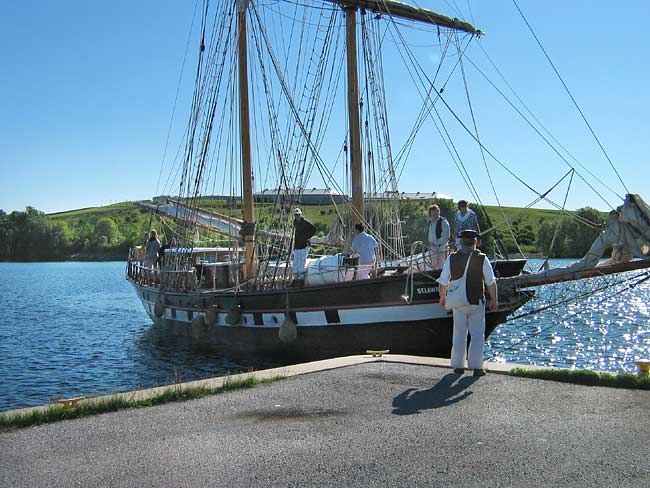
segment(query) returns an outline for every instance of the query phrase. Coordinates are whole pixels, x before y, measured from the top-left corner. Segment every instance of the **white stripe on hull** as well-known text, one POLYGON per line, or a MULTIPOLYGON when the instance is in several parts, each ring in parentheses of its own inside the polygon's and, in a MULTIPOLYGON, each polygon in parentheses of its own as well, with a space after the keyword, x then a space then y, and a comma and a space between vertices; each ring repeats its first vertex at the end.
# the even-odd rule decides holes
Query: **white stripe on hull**
MULTIPOLYGON (((323 326, 330 325, 334 326, 408 322, 441 318, 446 318, 449 314, 437 303, 376 307, 338 310, 340 322, 336 323, 328 323, 326 316, 324 311, 302 311, 296 312, 297 323, 298 327, 323 326)), ((253 314, 242 313, 241 326, 253 328, 267 327, 272 328, 279 328, 285 319, 285 315, 281 313, 261 313, 263 325, 255 325, 253 314)), ((165 307, 162 318, 182 323, 190 324, 195 317, 199 315, 205 316, 207 312, 198 310, 191 311, 193 319, 189 319, 190 311, 176 308, 174 317, 171 307, 165 307)), ((155 304, 140 297, 144 306, 145 310, 153 321, 157 320, 154 311, 155 304)), ((230 326, 226 322, 227 313, 223 312, 217 314, 216 326, 230 326)))

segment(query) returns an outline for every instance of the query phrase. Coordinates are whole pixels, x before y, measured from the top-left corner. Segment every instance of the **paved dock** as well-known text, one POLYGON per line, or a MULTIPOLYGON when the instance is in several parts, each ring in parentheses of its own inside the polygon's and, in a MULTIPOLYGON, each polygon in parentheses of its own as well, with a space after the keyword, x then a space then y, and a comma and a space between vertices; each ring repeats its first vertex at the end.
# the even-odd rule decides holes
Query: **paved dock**
POLYGON ((449 368, 430 366, 431 361, 414 358, 406 363, 347 360, 347 366, 334 369, 303 368, 311 372, 251 389, 235 391, 186 402, 122 411, 0 434, 0 487, 141 487, 157 487, 410 486, 590 486, 649 486, 650 392, 578 386, 491 373, 482 378, 454 375, 449 368))

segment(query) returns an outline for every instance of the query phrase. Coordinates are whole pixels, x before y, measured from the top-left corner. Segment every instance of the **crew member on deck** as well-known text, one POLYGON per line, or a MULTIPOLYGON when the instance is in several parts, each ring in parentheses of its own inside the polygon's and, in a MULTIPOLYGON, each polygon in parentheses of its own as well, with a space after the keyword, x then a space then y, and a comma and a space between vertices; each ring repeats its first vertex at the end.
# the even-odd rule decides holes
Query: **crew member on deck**
POLYGON ((146 245, 145 250, 145 256, 144 267, 151 268, 156 264, 158 255, 158 251, 160 248, 161 244, 158 238, 156 230, 152 230, 150 234, 150 238, 146 245))
POLYGON ((430 257, 430 264, 433 269, 441 269, 444 262, 447 256, 448 245, 450 236, 450 227, 448 221, 440 215, 440 209, 438 205, 434 204, 429 207, 428 236, 428 246, 430 257))
POLYGON ((175 238, 172 238, 172 239, 161 246, 158 251, 158 256, 157 263, 159 267, 162 267, 165 263, 165 254, 166 250, 172 248, 176 248, 176 242, 175 238))
POLYGON ((485 284, 488 288, 490 297, 489 310, 495 312, 498 308, 497 285, 492 268, 485 254, 481 253, 476 249, 477 233, 472 230, 465 230, 459 235, 460 243, 459 250, 448 257, 445 262, 439 279, 440 303, 442 307, 447 308, 447 292, 451 281, 461 279, 466 276, 465 296, 463 300, 465 304, 453 307, 453 337, 451 357, 451 366, 458 375, 464 372, 467 350, 467 339, 468 329, 471 336, 468 358, 468 368, 474 370, 474 376, 482 376, 486 373, 483 369, 483 350, 485 338, 485 284))
POLYGON ((304 280, 306 259, 310 251, 310 247, 309 239, 315 234, 316 230, 315 226, 303 217, 302 212, 300 208, 295 208, 294 213, 294 244, 293 269, 296 280, 304 280))
POLYGON ((370 234, 366 233, 363 224, 354 224, 355 236, 352 241, 351 246, 352 251, 359 255, 359 261, 357 275, 357 279, 368 279, 370 271, 374 265, 376 260, 376 254, 377 242, 370 234))
MULTIPOLYGON (((456 234, 458 236, 465 230, 472 230, 479 234, 480 233, 478 218, 475 212, 468 208, 468 203, 465 199, 458 202, 458 210, 455 216, 456 234)), ((456 240, 456 247, 460 247, 460 237, 457 237, 456 240)))

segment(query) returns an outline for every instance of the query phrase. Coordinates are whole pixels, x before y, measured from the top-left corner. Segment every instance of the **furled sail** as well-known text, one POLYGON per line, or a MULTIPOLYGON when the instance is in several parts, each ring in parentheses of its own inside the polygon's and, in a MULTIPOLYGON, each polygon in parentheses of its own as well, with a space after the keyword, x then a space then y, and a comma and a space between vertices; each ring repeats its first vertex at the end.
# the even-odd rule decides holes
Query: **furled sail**
POLYGON ((621 272, 650 267, 650 207, 637 194, 629 194, 622 205, 610 213, 602 233, 593 243, 586 255, 571 266, 552 269, 509 279, 511 283, 521 287, 526 286, 534 286, 621 272), (599 265, 600 261, 607 248, 612 248, 612 258, 599 265), (642 261, 632 261, 633 257, 642 261))
POLYGON ((393 17, 417 21, 464 31, 481 36, 482 32, 469 23, 455 18, 451 18, 427 9, 416 7, 405 3, 392 0, 327 0, 331 2, 338 4, 347 9, 360 9, 387 14, 393 17))
MULTIPOLYGON (((243 224, 243 220, 223 215, 219 213, 205 209, 197 208, 190 208, 175 200, 169 200, 164 204, 155 204, 140 203, 139 205, 159 214, 184 222, 190 222, 196 226, 237 240, 241 239, 241 231, 243 224)), ((310 240, 313 245, 320 245, 339 248, 343 246, 345 229, 340 219, 336 217, 326 235, 322 237, 314 236, 310 240)), ((257 229, 255 234, 261 238, 280 240, 288 240, 290 236, 257 229)))
POLYGON ((233 238, 239 238, 243 221, 232 217, 226 216, 204 209, 189 208, 181 203, 174 200, 168 200, 165 204, 154 204, 140 203, 140 206, 147 208, 158 214, 170 217, 180 221, 192 223, 199 227, 233 238))

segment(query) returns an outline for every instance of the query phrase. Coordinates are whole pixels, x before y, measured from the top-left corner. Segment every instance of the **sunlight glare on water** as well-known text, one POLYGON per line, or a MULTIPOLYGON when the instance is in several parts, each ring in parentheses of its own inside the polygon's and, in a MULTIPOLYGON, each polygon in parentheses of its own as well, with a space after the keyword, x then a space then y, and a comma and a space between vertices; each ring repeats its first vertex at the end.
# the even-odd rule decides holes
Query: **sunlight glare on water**
MULTIPOLYGON (((617 372, 636 372, 635 360, 650 358, 650 317, 648 305, 650 301, 650 279, 631 289, 616 294, 640 278, 621 285, 616 284, 627 277, 645 277, 645 272, 632 272, 614 277, 606 277, 611 286, 603 287, 605 278, 589 280, 594 289, 606 288, 579 300, 536 313, 499 326, 492 334, 486 344, 486 358, 503 363, 516 363, 617 372)), ((553 285, 535 290, 538 296, 526 306, 537 307, 560 297, 566 298, 571 293, 580 294, 588 289, 589 283, 576 282, 568 285, 553 285)), ((571 262, 557 260, 556 266, 565 265, 571 262)))

